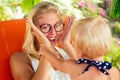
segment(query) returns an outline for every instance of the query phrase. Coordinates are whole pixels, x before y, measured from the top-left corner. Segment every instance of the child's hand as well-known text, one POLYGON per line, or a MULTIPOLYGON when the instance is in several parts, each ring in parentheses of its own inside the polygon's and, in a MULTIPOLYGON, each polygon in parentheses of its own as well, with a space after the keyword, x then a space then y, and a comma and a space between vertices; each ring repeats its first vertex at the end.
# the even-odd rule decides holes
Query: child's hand
POLYGON ((69 17, 68 16, 67 22, 65 26, 64 30, 60 37, 59 42, 60 43, 62 47, 66 52, 69 56, 69 57, 73 59, 77 59, 76 55, 74 54, 76 54, 75 50, 70 42, 70 33, 72 26, 73 28, 73 23, 75 19, 75 17, 73 16, 69 17))
POLYGON ((52 47, 45 45, 41 45, 38 55, 42 56, 49 55, 52 51, 53 50, 52 47))
POLYGON ((69 41, 70 43, 70 31, 75 18, 74 16, 70 16, 69 18, 68 16, 67 22, 64 27, 65 27, 63 33, 61 35, 59 40, 60 44, 64 44, 63 45, 68 43, 69 41))
POLYGON ((50 42, 49 41, 43 33, 39 30, 38 29, 33 23, 33 22, 28 19, 27 18, 27 22, 31 25, 32 31, 33 35, 34 34, 38 41, 40 45, 45 45, 50 46, 50 42))

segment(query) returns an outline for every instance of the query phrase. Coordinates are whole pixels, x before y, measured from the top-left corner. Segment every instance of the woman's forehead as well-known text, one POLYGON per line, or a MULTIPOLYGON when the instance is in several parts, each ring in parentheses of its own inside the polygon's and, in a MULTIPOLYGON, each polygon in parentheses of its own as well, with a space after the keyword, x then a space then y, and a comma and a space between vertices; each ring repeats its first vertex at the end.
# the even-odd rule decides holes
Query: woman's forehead
POLYGON ((58 13, 48 13, 41 15, 38 20, 39 25, 40 24, 45 23, 52 24, 53 22, 53 24, 60 20, 57 14, 58 13))

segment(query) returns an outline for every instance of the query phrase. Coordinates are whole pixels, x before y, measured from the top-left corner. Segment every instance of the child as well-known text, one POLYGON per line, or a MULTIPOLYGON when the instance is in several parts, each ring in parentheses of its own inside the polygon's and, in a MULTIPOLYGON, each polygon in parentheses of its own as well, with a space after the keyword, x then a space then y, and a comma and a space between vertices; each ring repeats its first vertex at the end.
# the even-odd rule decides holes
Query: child
POLYGON ((64 60, 60 58, 57 58, 55 54, 58 52, 51 48, 49 42, 48 43, 46 39, 46 43, 48 44, 43 44, 40 49, 39 54, 46 57, 49 62, 56 68, 65 73, 67 73, 71 76, 72 80, 120 80, 120 76, 119 72, 116 68, 112 67, 111 69, 111 63, 107 62, 104 62, 103 57, 109 52, 111 47, 111 43, 112 37, 110 29, 107 23, 106 24, 106 20, 99 16, 95 16, 97 17, 92 17, 83 19, 78 21, 77 23, 72 26, 71 33, 71 42, 76 52, 76 54, 78 58, 78 60, 74 60, 72 59, 68 60, 64 60))

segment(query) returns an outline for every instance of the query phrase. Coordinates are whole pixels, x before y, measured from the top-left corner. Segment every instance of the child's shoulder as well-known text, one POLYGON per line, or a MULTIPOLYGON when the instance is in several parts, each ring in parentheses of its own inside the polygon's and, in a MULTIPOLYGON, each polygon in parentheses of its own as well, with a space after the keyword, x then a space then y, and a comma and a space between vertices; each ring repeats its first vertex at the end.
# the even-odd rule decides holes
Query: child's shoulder
POLYGON ((119 70, 115 67, 113 67, 110 69, 110 73, 115 74, 119 74, 119 70))
POLYGON ((110 72, 111 77, 112 79, 110 80, 120 80, 120 73, 118 69, 114 67, 112 67, 109 72, 110 72))

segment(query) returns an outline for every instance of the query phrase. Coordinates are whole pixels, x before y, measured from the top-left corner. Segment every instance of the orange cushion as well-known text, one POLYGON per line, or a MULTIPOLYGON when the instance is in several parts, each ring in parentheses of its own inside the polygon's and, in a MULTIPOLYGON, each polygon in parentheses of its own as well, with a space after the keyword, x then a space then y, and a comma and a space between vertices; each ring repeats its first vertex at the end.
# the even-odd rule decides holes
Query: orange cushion
POLYGON ((13 53, 22 51, 22 45, 24 40, 24 36, 26 27, 25 28, 26 23, 25 19, 14 19, 16 20, 11 20, 0 22, 0 80, 13 80, 12 76, 10 71, 9 60, 10 57, 13 53))

